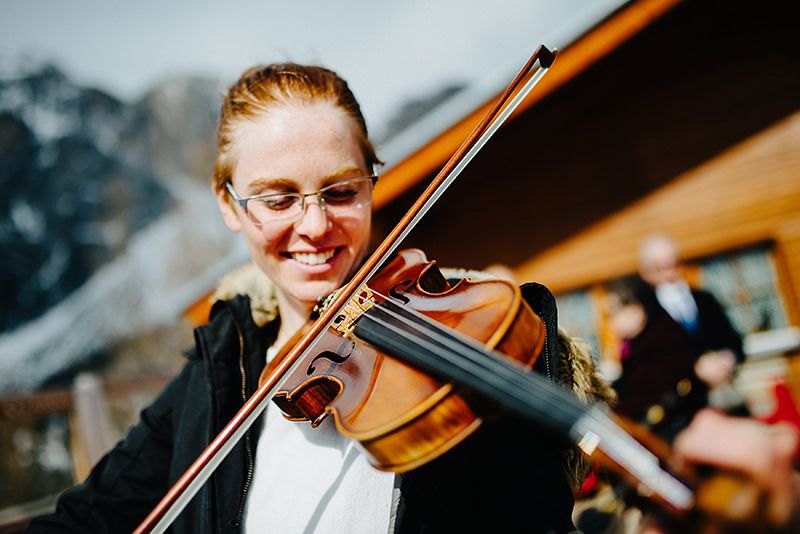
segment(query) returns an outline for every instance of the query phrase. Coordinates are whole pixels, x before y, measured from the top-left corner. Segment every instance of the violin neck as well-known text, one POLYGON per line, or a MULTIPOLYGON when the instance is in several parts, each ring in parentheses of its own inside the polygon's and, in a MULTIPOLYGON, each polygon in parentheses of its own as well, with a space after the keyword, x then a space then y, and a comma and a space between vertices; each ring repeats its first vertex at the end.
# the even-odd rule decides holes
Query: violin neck
POLYGON ((556 435, 566 436, 587 409, 573 396, 552 386, 541 376, 526 372, 524 368, 501 356, 492 354, 481 344, 391 301, 385 301, 376 304, 356 322, 354 332, 357 337, 373 344, 389 354, 423 369, 434 376, 463 385, 545 427, 556 435), (551 387, 544 390, 544 383, 551 387))
POLYGON ((603 453, 601 457, 650 490, 662 501, 678 511, 690 508, 693 500, 692 492, 661 467, 658 459, 605 414, 601 404, 584 405, 570 392, 525 369, 478 343, 390 300, 376 303, 355 322, 354 333, 357 337, 375 345, 387 353, 435 375, 467 387, 541 426, 556 436, 573 441, 590 456, 596 449, 603 453))

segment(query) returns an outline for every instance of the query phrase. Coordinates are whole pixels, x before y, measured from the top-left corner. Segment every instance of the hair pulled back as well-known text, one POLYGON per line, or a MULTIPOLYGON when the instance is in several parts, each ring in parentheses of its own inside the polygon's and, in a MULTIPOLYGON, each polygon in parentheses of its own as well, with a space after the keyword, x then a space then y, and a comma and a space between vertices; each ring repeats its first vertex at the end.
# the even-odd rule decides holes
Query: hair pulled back
POLYGON ((273 107, 290 103, 307 104, 326 101, 334 104, 354 120, 358 127, 360 144, 365 161, 369 169, 380 162, 368 137, 367 126, 359 105, 347 83, 334 72, 320 66, 305 66, 292 63, 261 65, 246 70, 228 90, 222 104, 217 132, 217 151, 212 185, 219 192, 231 178, 234 163, 232 149, 234 128, 238 122, 266 113, 273 107))

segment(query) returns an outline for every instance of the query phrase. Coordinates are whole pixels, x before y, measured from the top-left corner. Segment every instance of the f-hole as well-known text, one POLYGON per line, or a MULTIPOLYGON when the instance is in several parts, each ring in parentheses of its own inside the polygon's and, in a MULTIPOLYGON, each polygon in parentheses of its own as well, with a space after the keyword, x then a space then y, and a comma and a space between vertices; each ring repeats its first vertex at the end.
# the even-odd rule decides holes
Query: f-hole
POLYGON ((340 364, 346 361, 351 355, 355 346, 356 345, 350 341, 349 348, 345 354, 340 354, 330 351, 326 351, 322 352, 313 359, 307 370, 307 375, 310 376, 316 371, 315 364, 319 359, 326 359, 336 364, 340 364))
POLYGON ((408 304, 410 300, 407 296, 403 294, 408 288, 412 286, 416 282, 413 280, 404 280, 394 285, 389 291, 389 296, 398 301, 404 304, 408 304))

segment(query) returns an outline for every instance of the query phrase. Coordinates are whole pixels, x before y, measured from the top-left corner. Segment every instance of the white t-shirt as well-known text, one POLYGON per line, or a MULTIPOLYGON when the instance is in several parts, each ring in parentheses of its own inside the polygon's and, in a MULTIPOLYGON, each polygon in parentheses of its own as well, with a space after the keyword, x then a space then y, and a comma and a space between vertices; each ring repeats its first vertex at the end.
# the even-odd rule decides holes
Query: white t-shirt
MULTIPOLYGON (((395 474, 379 471, 372 467, 354 442, 343 437, 337 432, 331 415, 317 428, 312 428, 310 424, 286 421, 277 406, 271 404, 267 409, 256 453, 255 469, 244 512, 244 534, 277 533, 285 534, 300 533, 384 533, 389 532, 395 474)), ((266 356, 271 359, 274 352, 271 347, 266 356)))

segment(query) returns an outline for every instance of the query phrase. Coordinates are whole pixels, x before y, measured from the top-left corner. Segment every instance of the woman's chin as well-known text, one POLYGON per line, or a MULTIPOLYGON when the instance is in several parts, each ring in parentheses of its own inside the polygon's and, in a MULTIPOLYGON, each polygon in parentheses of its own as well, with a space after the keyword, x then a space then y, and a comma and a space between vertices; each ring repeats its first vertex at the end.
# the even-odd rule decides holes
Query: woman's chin
POLYGON ((278 285, 282 287, 286 296, 307 307, 313 307, 319 299, 328 295, 345 283, 352 264, 348 255, 339 252, 328 261, 315 265, 309 265, 290 258, 283 258, 274 273, 273 281, 280 281, 278 285))
POLYGON ((319 299, 327 296, 334 291, 339 288, 341 284, 336 281, 324 280, 313 280, 305 282, 300 290, 296 290, 291 293, 293 298, 307 307, 312 308, 317 303, 319 299))

